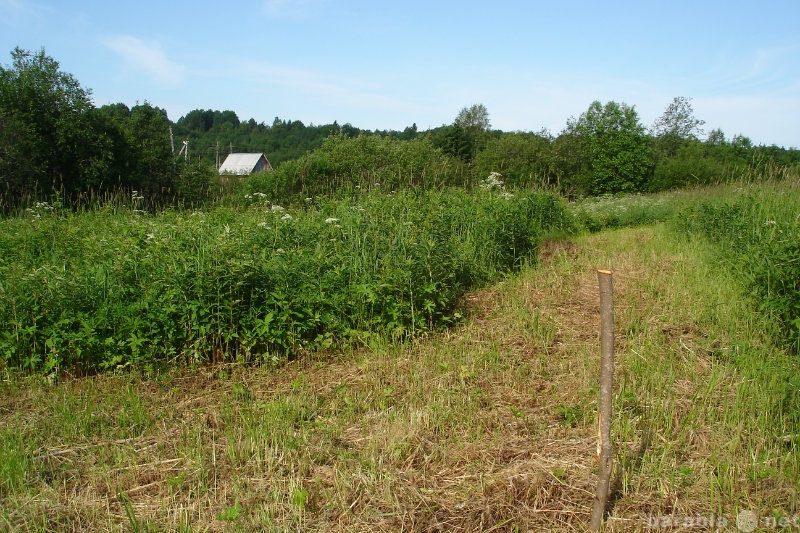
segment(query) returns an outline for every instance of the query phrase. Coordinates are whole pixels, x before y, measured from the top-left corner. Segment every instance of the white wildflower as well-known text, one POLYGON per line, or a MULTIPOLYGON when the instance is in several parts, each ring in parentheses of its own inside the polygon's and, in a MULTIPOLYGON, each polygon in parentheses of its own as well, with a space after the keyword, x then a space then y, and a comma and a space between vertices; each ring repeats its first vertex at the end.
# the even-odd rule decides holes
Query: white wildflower
POLYGON ((271 211, 276 213, 285 211, 285 210, 282 206, 278 205, 272 205, 271 207, 271 211))
POLYGON ((774 220, 768 220, 764 222, 764 225, 776 225, 776 221, 774 220))
POLYGON ((482 181, 480 187, 486 190, 503 189, 504 185, 503 181, 501 180, 502 174, 492 171, 489 176, 482 181))
POLYGON ((258 227, 263 228, 268 230, 272 228, 269 226, 268 226, 267 222, 261 222, 257 224, 258 227))
POLYGON ((327 218, 325 221, 326 224, 330 224, 334 223, 339 222, 339 219, 337 218, 329 217, 331 218, 327 218))
POLYGON ((293 218, 290 214, 286 213, 281 218, 281 220, 292 220, 293 218))

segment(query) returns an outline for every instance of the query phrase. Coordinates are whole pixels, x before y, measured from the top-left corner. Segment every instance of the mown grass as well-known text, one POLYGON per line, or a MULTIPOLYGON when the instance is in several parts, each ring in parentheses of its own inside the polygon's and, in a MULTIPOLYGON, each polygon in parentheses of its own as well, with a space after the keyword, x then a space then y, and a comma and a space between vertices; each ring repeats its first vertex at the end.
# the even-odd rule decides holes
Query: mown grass
POLYGON ((662 225, 606 232, 542 246, 540 266, 526 265, 519 275, 467 295, 467 320, 443 332, 331 356, 308 354, 278 369, 229 364, 145 376, 133 372, 48 383, 44 376, 24 377, 7 370, 0 394, 1 459, 0 523, 13 530, 51 530, 254 531, 442 531, 583 531, 587 528, 596 478, 595 451, 599 324, 596 268, 614 270, 617 336, 617 370, 613 431, 618 462, 606 531, 649 530, 654 519, 672 524, 702 516, 724 517, 731 529, 740 510, 752 510, 762 517, 792 518, 800 514, 797 426, 786 407, 786 382, 799 371, 796 357, 775 346, 775 320, 759 314, 731 271, 718 268, 716 256, 705 242, 677 237, 662 225))

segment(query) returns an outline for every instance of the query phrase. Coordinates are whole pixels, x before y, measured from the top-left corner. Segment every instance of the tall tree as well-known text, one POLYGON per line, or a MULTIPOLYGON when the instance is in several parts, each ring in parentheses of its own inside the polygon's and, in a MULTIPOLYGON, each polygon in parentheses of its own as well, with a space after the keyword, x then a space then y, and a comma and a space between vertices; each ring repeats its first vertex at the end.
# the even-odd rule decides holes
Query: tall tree
POLYGON ((13 158, 0 165, 6 176, 13 175, 15 194, 19 195, 26 191, 58 189, 70 194, 83 190, 87 183, 96 182, 104 173, 110 156, 108 140, 94 130, 89 113, 93 108, 89 91, 82 88, 73 75, 60 71, 58 62, 45 54, 44 48, 35 53, 16 48, 12 52, 12 65, 0 67, 0 119, 2 125, 0 153, 8 154, 13 158))
POLYGON ((654 137, 672 136, 684 140, 696 140, 703 135, 702 127, 706 122, 695 117, 694 111, 689 97, 675 97, 660 117, 655 122, 652 128, 652 133, 654 137))
POLYGON ((591 194, 601 194, 640 191, 645 181, 651 164, 647 136, 634 107, 612 101, 602 105, 598 100, 590 105, 588 110, 582 114, 574 125, 574 130, 579 137, 583 153, 588 162, 589 171, 585 178, 587 191, 591 194))
POLYGON ((694 111, 691 102, 691 98, 685 97, 675 97, 665 111, 653 124, 651 132, 655 140, 656 158, 660 159, 675 157, 677 153, 689 143, 696 142, 703 133, 701 127, 705 122, 695 117, 694 111))
POLYGON ((488 110, 483 104, 475 104, 469 107, 465 107, 460 110, 454 122, 457 125, 467 130, 474 130, 484 132, 488 132, 491 126, 488 110))
POLYGON ((475 104, 471 106, 462 108, 457 115, 453 124, 448 133, 448 143, 452 146, 457 148, 453 153, 468 162, 472 160, 477 152, 483 148, 488 140, 491 124, 487 108, 482 104, 475 104))
POLYGON ((124 129, 126 141, 129 147, 131 158, 128 178, 132 187, 136 187, 140 191, 155 195, 170 194, 177 175, 177 168, 173 159, 169 138, 169 122, 166 111, 146 103, 132 107, 129 119, 125 124, 124 129))

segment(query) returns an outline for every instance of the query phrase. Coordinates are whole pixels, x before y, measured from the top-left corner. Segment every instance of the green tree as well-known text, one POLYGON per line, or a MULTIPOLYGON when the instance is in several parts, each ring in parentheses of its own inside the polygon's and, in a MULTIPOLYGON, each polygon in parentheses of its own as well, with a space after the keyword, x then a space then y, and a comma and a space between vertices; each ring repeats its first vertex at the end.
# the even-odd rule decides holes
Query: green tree
POLYGON ((469 107, 465 107, 460 110, 454 122, 456 125, 460 126, 466 130, 472 130, 482 132, 487 132, 491 129, 491 124, 487 108, 482 104, 475 104, 469 107))
POLYGON ((579 118, 571 128, 579 138, 582 152, 588 164, 583 179, 587 192, 594 195, 624 192, 632 192, 641 190, 648 175, 651 164, 647 136, 634 107, 612 101, 603 105, 596 100, 579 118))
POLYGON ((483 104, 475 104, 471 106, 462 108, 456 117, 453 124, 449 129, 446 136, 447 147, 445 151, 460 158, 466 162, 470 162, 478 152, 484 148, 489 138, 489 133, 491 126, 488 110, 483 104))
POLYGON ((124 125, 124 133, 129 152, 129 159, 127 163, 127 181, 129 185, 143 193, 147 193, 155 197, 171 194, 178 172, 169 141, 169 122, 166 111, 145 103, 132 107, 129 118, 124 125))
POLYGON ((710 146, 723 146, 727 143, 726 138, 724 133, 719 127, 709 132, 706 140, 706 144, 710 146))
POLYGON ((474 147, 469 136, 463 127, 457 124, 443 126, 430 131, 429 136, 433 144, 448 156, 457 158, 465 162, 470 162, 474 153, 474 147))
POLYGON ((676 97, 651 127, 654 163, 653 174, 648 187, 652 191, 676 188, 692 183, 706 183, 709 174, 717 170, 716 165, 712 165, 703 155, 704 151, 699 137, 704 133, 701 127, 705 122, 695 117, 690 97, 676 97))
POLYGON ((503 180, 507 186, 521 187, 545 184, 551 184, 555 182, 555 175, 551 166, 551 146, 552 140, 547 132, 533 133, 519 133, 505 133, 489 140, 483 150, 477 153, 473 161, 473 175, 479 180, 485 178, 492 172, 500 172, 503 176, 503 180))
POLYGON ((684 140, 696 140, 704 134, 701 128, 706 122, 696 118, 691 103, 691 98, 685 97, 675 97, 660 117, 655 122, 652 128, 652 133, 654 137, 671 137, 684 140))
POLYGON ((0 168, 6 181, 6 189, 9 195, 18 198, 27 193, 57 189, 67 194, 78 193, 101 181, 107 170, 111 158, 109 139, 97 131, 90 112, 94 109, 88 90, 82 88, 73 75, 60 71, 58 62, 45 54, 44 48, 36 54, 16 47, 11 54, 13 63, 9 66, 0 66, 0 140, 3 144, 0 151, 5 156, 0 168))

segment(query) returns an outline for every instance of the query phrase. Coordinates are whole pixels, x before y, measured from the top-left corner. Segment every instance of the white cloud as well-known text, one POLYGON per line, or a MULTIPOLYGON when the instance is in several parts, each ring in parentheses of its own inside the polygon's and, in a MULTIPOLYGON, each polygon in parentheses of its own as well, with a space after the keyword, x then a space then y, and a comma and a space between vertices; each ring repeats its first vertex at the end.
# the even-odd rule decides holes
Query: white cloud
POLYGON ((227 77, 247 81, 249 87, 276 86, 291 90, 295 93, 321 98, 333 106, 354 106, 372 109, 396 108, 401 102, 373 83, 368 83, 363 80, 348 77, 343 79, 308 70, 272 65, 257 61, 253 61, 240 64, 230 73, 215 73, 214 77, 227 77))
POLYGON ((118 35, 103 39, 103 44, 108 48, 121 56, 124 62, 130 67, 147 73, 152 76, 155 81, 170 85, 178 85, 183 81, 186 75, 186 69, 182 66, 169 60, 159 43, 154 41, 145 41, 129 35, 118 35))

